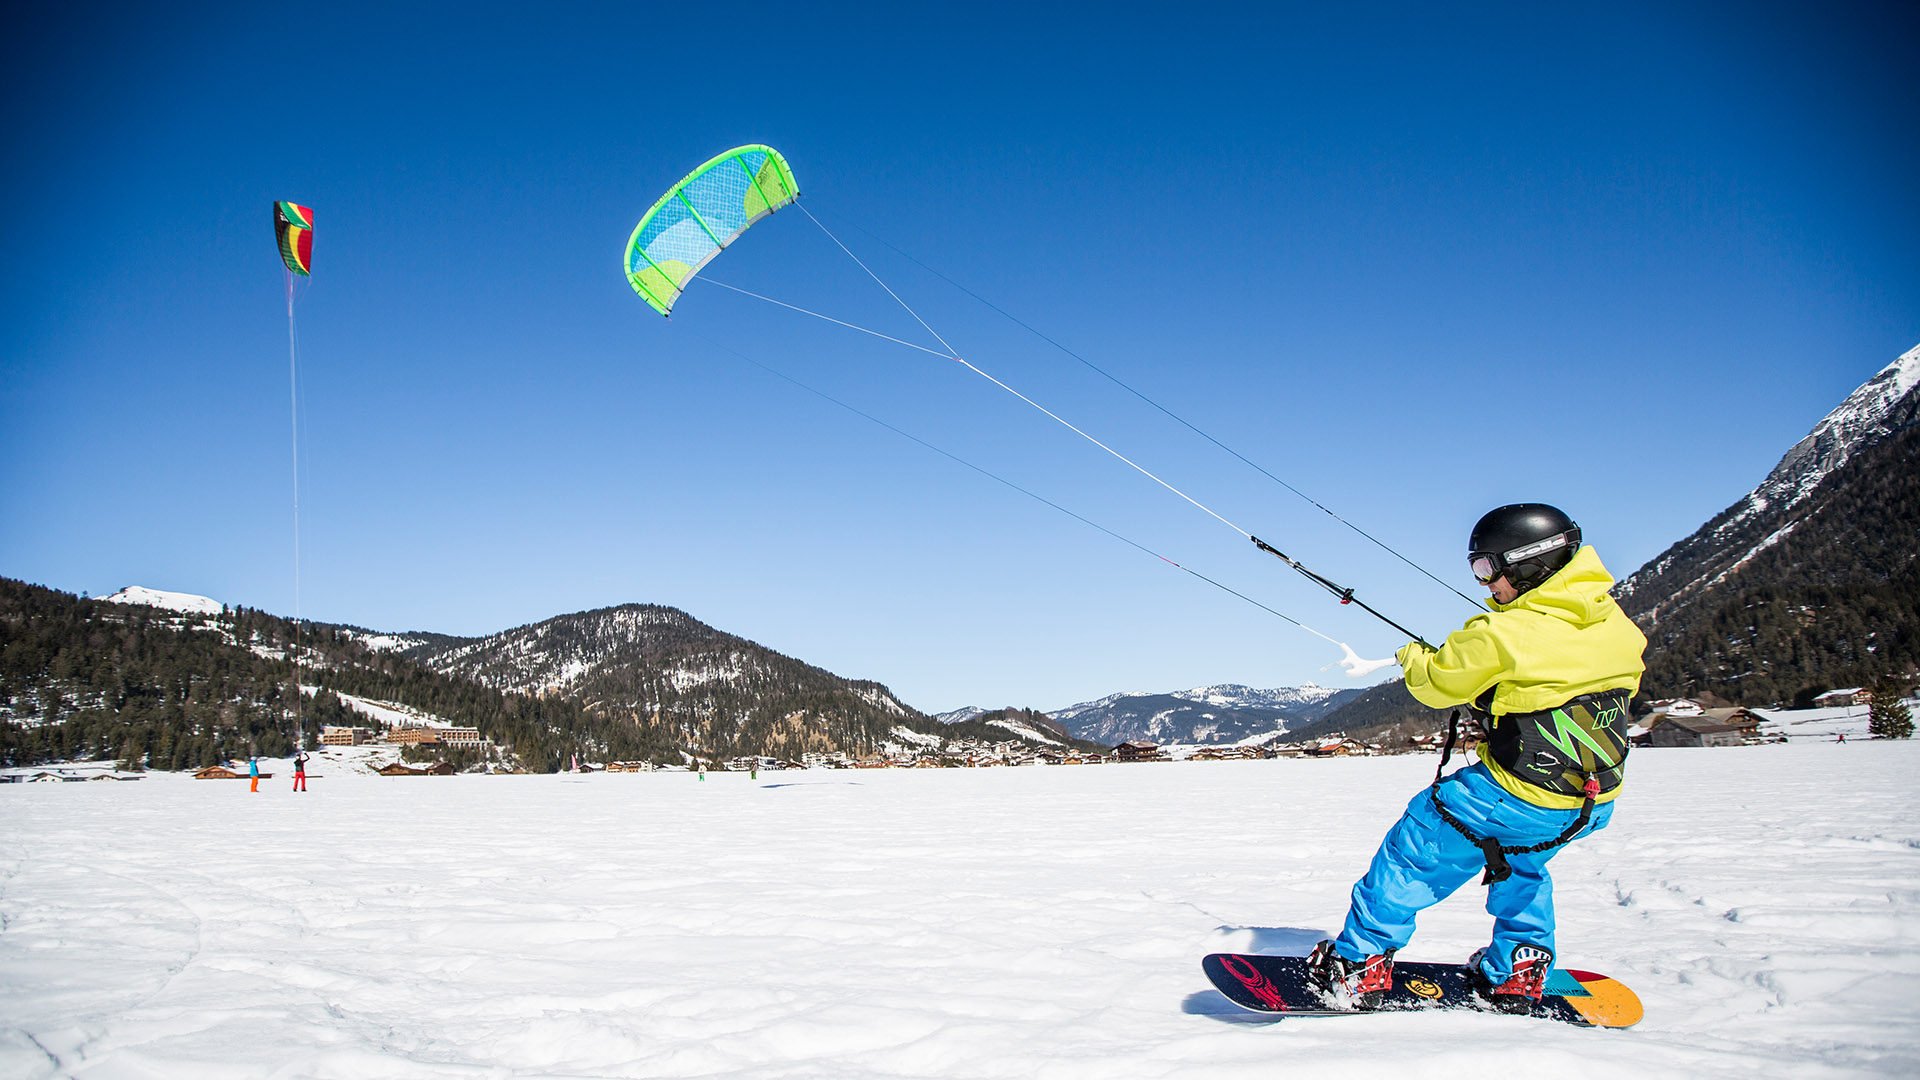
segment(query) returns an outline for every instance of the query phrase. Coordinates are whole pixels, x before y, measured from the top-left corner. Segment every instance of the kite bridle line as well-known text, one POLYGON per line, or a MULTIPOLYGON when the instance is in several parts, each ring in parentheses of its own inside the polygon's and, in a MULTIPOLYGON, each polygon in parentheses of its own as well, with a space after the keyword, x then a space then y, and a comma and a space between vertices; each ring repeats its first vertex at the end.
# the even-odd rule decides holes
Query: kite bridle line
MULTIPOLYGON (((1343 604, 1354 604, 1410 638, 1425 640, 1355 597, 1352 590, 1341 588, 1271 547, 1231 520, 1025 394, 965 359, 908 304, 803 205, 801 211, 888 295, 947 350, 941 352, 818 312, 720 282, 708 276, 704 280, 799 313, 877 337, 932 355, 954 361, 1037 410, 1271 554, 1279 555, 1285 563, 1336 595, 1343 604)), ((1317 631, 1310 631, 1332 643, 1341 644, 1317 631)))

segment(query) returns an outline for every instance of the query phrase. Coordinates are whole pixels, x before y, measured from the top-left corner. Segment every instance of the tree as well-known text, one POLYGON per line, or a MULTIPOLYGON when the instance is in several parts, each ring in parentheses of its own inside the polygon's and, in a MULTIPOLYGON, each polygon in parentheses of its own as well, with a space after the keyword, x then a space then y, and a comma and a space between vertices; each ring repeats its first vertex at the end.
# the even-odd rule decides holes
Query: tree
POLYGON ((1868 730, 1875 738, 1890 739, 1906 739, 1912 737, 1914 725, 1910 710, 1902 699, 1900 691, 1889 685, 1883 684, 1871 690, 1869 699, 1868 730))

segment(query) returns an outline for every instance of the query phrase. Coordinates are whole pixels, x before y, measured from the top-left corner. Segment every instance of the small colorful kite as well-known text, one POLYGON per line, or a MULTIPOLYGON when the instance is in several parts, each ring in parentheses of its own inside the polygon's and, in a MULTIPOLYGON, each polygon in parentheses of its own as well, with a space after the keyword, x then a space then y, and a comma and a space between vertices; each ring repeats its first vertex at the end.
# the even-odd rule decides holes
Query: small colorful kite
POLYGON ((275 232, 280 253, 288 271, 303 276, 310 275, 312 248, 312 209, 289 202, 276 202, 274 209, 275 232))

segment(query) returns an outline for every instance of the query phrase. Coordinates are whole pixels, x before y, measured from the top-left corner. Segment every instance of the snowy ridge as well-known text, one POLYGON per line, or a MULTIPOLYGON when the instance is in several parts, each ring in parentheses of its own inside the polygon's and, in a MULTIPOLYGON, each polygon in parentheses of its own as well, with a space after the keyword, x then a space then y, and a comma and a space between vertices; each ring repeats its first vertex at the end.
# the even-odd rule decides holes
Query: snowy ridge
POLYGON ((109 596, 96 598, 102 602, 152 607, 186 614, 201 615, 219 615, 225 607, 219 601, 203 596, 150 589, 139 586, 128 586, 109 596))
POLYGON ((1107 709, 1133 699, 1163 697, 1198 705, 1228 708, 1286 708, 1320 704, 1343 691, 1308 683, 1299 687, 1258 689, 1239 684, 1222 684, 1170 692, 1135 691, 1116 693, 1095 701, 1079 703, 1047 714, 1055 720, 1073 719, 1091 712, 1107 709))
POLYGON ((360 642, 376 652, 402 652, 429 644, 429 639, 405 634, 377 633, 348 629, 344 631, 349 637, 360 642))
POLYGON ((700 740, 724 745, 759 725, 773 725, 777 732, 750 737, 793 740, 792 753, 864 744, 871 734, 899 724, 925 723, 918 715, 879 683, 847 679, 707 625, 676 608, 631 604, 555 617, 479 639, 442 638, 408 651, 406 656, 441 673, 471 679, 496 690, 536 697, 570 697, 598 715, 646 719, 682 732, 704 727, 700 740), (805 733, 790 718, 807 717, 805 733))
MULTIPOLYGON (((569 691, 592 674, 627 663, 633 650, 646 645, 654 631, 683 631, 698 624, 691 617, 672 609, 630 606, 558 617, 459 645, 425 659, 436 669, 461 674, 499 689, 534 695, 569 691)), ((657 673, 663 682, 677 690, 742 683, 754 668, 748 658, 735 651, 705 657, 697 664, 667 668, 657 673)))
POLYGON ((1028 724, 1005 718, 987 721, 989 726, 1001 728, 1022 739, 1054 746, 1061 746, 1065 745, 1051 734, 1028 724))
POLYGON ((1168 744, 1224 745, 1274 737, 1292 727, 1315 720, 1360 691, 1332 689, 1309 683, 1303 686, 1259 689, 1240 684, 1221 684, 1163 693, 1121 693, 1048 713, 1072 737, 1108 745, 1137 740, 1168 744))
POLYGON ((1864 440, 1888 433, 1884 420, 1891 408, 1920 382, 1920 346, 1916 346, 1881 370, 1820 421, 1802 440, 1791 449, 1747 499, 1747 506, 1720 528, 1725 532, 1747 516, 1767 509, 1787 510, 1803 499, 1830 473, 1843 465, 1864 440))
POLYGON ((1911 420, 1915 410, 1910 397, 1920 381, 1920 345, 1893 361, 1856 389, 1789 450, 1755 489, 1686 539, 1679 542, 1622 581, 1615 594, 1634 613, 1654 624, 1664 612, 1736 574, 1754 558, 1789 535, 1800 522, 1792 514, 1826 479, 1845 466, 1861 448, 1887 436, 1911 420), (1635 595, 1650 588, 1657 590, 1655 603, 1632 603, 1635 595))

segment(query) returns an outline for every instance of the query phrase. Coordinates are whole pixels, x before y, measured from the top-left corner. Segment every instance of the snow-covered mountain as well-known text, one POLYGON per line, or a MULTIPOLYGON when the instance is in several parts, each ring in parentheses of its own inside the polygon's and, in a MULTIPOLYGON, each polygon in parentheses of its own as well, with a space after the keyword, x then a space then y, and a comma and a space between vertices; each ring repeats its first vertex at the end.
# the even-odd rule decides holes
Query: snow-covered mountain
POLYGON ((146 606, 193 615, 219 615, 224 606, 218 601, 207 597, 191 594, 156 590, 138 586, 128 586, 108 596, 96 598, 102 602, 146 606))
POLYGON ((896 738, 895 728, 930 729, 936 726, 877 682, 847 679, 707 625, 676 608, 631 604, 556 617, 481 638, 436 637, 403 651, 407 657, 445 674, 460 676, 500 690, 539 697, 556 696, 577 700, 597 715, 668 728, 694 747, 714 754, 768 754, 795 759, 808 752, 867 753, 896 738))
POLYGON ((1704 590, 1737 574, 1759 554, 1782 541, 1806 521, 1805 506, 1823 482, 1841 470, 1863 449, 1914 423, 1920 411, 1920 397, 1911 393, 1920 380, 1920 346, 1914 347, 1860 386, 1795 444, 1752 492, 1621 582, 1615 592, 1624 607, 1645 625, 1656 625, 1668 612, 1688 604, 1704 590))
POLYGON ((1753 491, 1622 581, 1615 594, 1652 640, 1643 692, 1655 697, 1711 692, 1748 705, 1782 704, 1831 687, 1906 680, 1920 664, 1920 446, 1920 349, 1915 347, 1875 374, 1798 441, 1753 491))
POLYGON ((1125 692, 1051 712, 1047 715, 1074 737, 1108 745, 1131 740, 1171 743, 1220 745, 1270 738, 1276 734, 1320 718, 1360 691, 1322 687, 1312 684, 1289 688, 1258 689, 1236 684, 1225 684, 1172 692, 1125 692))

